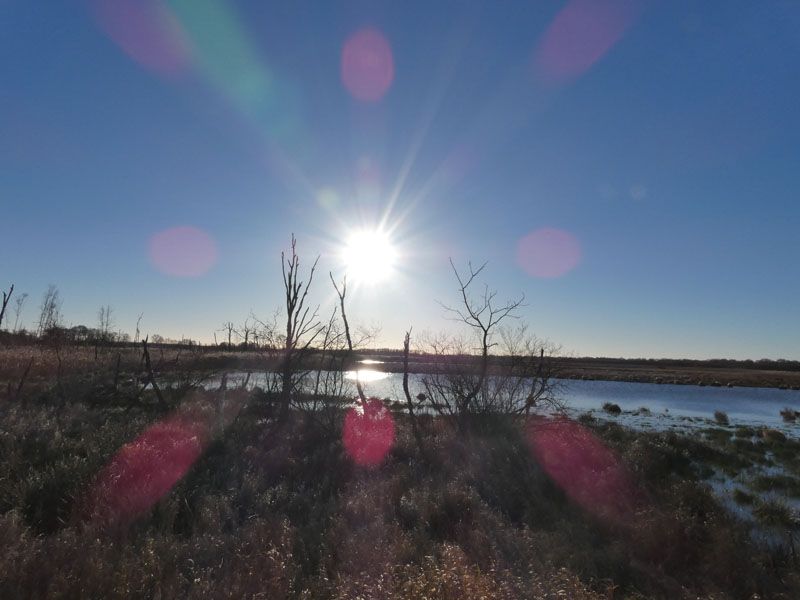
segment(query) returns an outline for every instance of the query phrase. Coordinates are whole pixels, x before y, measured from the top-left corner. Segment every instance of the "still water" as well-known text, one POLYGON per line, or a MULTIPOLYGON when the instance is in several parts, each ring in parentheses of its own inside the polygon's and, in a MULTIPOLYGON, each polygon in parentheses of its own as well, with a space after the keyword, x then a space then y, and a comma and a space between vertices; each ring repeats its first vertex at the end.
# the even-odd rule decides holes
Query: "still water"
MULTIPOLYGON (((591 412, 600 418, 605 416, 601 408, 604 403, 609 402, 619 405, 624 414, 614 418, 631 426, 660 428, 677 427, 686 428, 707 426, 715 411, 724 411, 729 416, 731 424, 763 425, 779 428, 795 435, 800 435, 800 424, 784 423, 779 412, 786 407, 800 412, 800 391, 769 388, 731 387, 716 387, 605 381, 560 380, 559 396, 573 414, 591 412), (640 408, 646 408, 651 414, 636 414, 640 408)), ((377 365, 369 364, 359 371, 346 373, 351 394, 356 395, 354 383, 357 375, 367 395, 396 400, 403 400, 402 374, 381 372, 377 365)), ((409 386, 413 397, 424 390, 422 375, 412 374, 409 378, 409 386)), ((249 386, 264 386, 267 375, 252 373, 249 386)), ((234 386, 246 377, 246 373, 230 373, 227 384, 234 386)), ((219 380, 206 382, 209 389, 217 385, 219 380)))

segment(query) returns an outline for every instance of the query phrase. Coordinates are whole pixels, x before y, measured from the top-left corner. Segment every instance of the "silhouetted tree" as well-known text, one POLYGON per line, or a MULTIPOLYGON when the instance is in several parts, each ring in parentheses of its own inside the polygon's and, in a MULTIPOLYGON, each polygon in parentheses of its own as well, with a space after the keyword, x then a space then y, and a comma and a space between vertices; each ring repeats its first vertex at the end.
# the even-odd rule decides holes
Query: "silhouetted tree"
POLYGON ((426 399, 438 413, 457 417, 459 426, 463 428, 471 415, 495 412, 508 413, 522 413, 547 403, 549 408, 558 406, 555 390, 553 356, 557 349, 528 333, 526 325, 511 330, 503 326, 505 321, 518 318, 524 295, 499 304, 496 299, 496 292, 484 285, 482 292, 473 295, 473 290, 486 265, 474 268, 470 262, 467 273, 460 273, 451 260, 451 266, 457 282, 460 301, 457 307, 441 304, 452 320, 466 325, 468 335, 464 337, 447 335, 429 339, 427 351, 442 358, 440 372, 423 376, 422 381, 426 394, 426 399), (490 373, 490 353, 498 344, 498 335, 502 341, 499 356, 493 357, 492 368, 497 370, 490 373))
MULTIPOLYGON (((348 353, 347 358, 351 360, 354 348, 349 325, 346 313, 345 302, 347 287, 346 275, 342 281, 341 288, 335 281, 332 273, 329 273, 330 278, 339 299, 341 313, 348 353)), ((366 397, 357 374, 356 379, 356 388, 362 404, 366 405, 366 397)))
POLYGON ((143 313, 140 313, 137 319, 136 324, 135 332, 134 343, 138 344, 139 343, 140 335, 140 324, 143 317, 143 313))
POLYGON ((60 310, 61 306, 61 299, 56 285, 50 284, 43 297, 40 309, 40 314, 37 329, 37 336, 42 337, 60 326, 61 316, 60 310))
POLYGON ((20 317, 25 303, 28 297, 28 293, 24 293, 20 295, 18 294, 15 300, 15 308, 14 306, 15 318, 13 332, 17 332, 19 328, 20 321, 20 317))
POLYGON ((307 281, 300 280, 300 260, 296 251, 296 240, 293 234, 291 240, 291 254, 287 257, 285 253, 281 252, 281 264, 285 295, 286 325, 281 372, 281 384, 279 421, 284 422, 289 414, 291 395, 295 390, 298 382, 298 368, 301 360, 323 329, 318 319, 318 307, 312 309, 305 304, 319 258, 317 257, 309 272, 307 281))
POLYGON ((98 313, 98 328, 99 340, 105 342, 110 342, 113 336, 112 330, 113 324, 112 312, 113 314, 113 309, 110 305, 100 306, 98 313))
POLYGON ((254 324, 251 324, 248 317, 240 328, 236 332, 239 337, 242 341, 242 347, 245 351, 249 348, 250 339, 254 332, 254 324))
POLYGON ((228 321, 222 324, 221 331, 227 333, 227 346, 229 350, 232 346, 232 337, 235 331, 235 326, 232 321, 228 321))

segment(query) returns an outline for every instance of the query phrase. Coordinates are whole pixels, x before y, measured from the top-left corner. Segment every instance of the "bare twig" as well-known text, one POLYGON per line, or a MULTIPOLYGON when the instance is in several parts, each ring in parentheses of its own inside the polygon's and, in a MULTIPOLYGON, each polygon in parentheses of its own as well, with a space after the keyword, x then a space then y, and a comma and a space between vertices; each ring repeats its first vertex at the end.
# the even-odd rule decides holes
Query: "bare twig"
POLYGON ((421 434, 419 429, 409 388, 409 354, 410 350, 411 328, 405 334, 403 346, 403 389, 411 422, 412 430, 414 436, 418 447, 422 456, 427 460, 427 455, 421 434))
POLYGON ((10 300, 14 290, 14 284, 12 284, 8 292, 3 291, 3 296, 2 305, 0 308, 0 326, 1 328, 6 309, 7 305, 10 300))
POLYGON ((119 375, 120 371, 121 353, 118 351, 117 356, 115 370, 113 387, 115 392, 117 392, 118 388, 119 375))
POLYGON ((18 400, 20 398, 23 387, 26 379, 28 375, 34 361, 34 357, 31 357, 23 373, 17 386, 16 391, 14 396, 14 400, 18 400))
POLYGON ((148 349, 148 335, 142 342, 144 360, 149 382, 152 386, 161 406, 166 409, 167 405, 164 399, 161 391, 156 381, 154 374, 148 349))
MULTIPOLYGON (((347 319, 345 307, 345 300, 347 288, 346 275, 343 277, 341 289, 337 284, 333 277, 333 273, 329 273, 330 278, 340 302, 340 308, 345 331, 345 335, 348 347, 348 357, 352 359, 353 351, 353 344, 350 332, 349 324, 347 319)), ((356 376, 355 378, 357 391, 362 405, 366 406, 366 397, 356 369, 356 376)))

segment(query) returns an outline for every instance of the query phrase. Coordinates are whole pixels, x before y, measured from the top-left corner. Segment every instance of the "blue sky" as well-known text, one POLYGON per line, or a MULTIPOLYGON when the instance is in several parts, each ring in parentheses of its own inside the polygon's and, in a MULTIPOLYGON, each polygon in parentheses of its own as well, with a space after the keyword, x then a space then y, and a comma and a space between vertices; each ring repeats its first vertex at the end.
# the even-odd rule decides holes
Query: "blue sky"
POLYGON ((400 346, 405 328, 434 331, 451 328, 438 303, 458 300, 447 260, 488 262, 485 281, 503 297, 526 294, 523 316, 537 333, 579 356, 800 358, 800 203, 800 5, 794 2, 670 2, 618 0, 551 2, 226 2, 219 0, 48 2, 0 2, 0 280, 32 295, 23 315, 30 324, 48 283, 59 285, 66 323, 94 323, 99 305, 111 304, 119 327, 131 331, 140 312, 145 332, 209 340, 224 321, 243 322, 251 310, 266 318, 281 304, 280 254, 294 231, 305 264, 321 253, 315 299, 326 313, 333 294, 326 272, 343 273, 340 251, 351 230, 385 225, 397 250, 396 269, 387 281, 360 285, 351 297, 351 321, 382 326, 379 345, 400 346), (182 226, 202 236, 188 277, 153 245, 182 226))

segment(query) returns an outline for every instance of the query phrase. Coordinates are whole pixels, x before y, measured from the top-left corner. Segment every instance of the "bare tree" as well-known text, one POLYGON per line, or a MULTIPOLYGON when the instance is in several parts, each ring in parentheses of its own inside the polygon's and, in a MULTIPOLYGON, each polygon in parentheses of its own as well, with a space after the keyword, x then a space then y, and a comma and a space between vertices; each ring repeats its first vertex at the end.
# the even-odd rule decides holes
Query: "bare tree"
POLYGON ((278 318, 281 309, 277 309, 269 321, 262 320, 251 311, 250 318, 253 322, 252 329, 253 340, 256 347, 262 347, 268 350, 273 350, 278 347, 283 345, 283 336, 278 331, 278 318))
POLYGON ((419 428, 415 412, 415 404, 412 398, 409 387, 409 357, 411 341, 411 328, 405 334, 403 345, 403 378, 402 385, 413 433, 416 442, 422 456, 427 460, 427 454, 419 428))
POLYGON ((561 411, 564 407, 559 395, 560 383, 557 378, 559 365, 558 358, 560 347, 545 340, 541 340, 529 331, 528 324, 521 324, 514 328, 503 328, 500 332, 502 341, 500 345, 502 381, 505 386, 500 401, 499 409, 508 413, 529 414, 532 410, 544 409, 552 411, 561 411))
POLYGON ((490 290, 486 284, 481 295, 474 296, 470 288, 485 268, 486 262, 476 269, 468 262, 468 272, 461 274, 451 259, 450 263, 455 277, 458 283, 461 302, 457 308, 441 304, 452 319, 469 327, 478 339, 480 356, 478 378, 458 393, 454 399, 456 412, 460 415, 466 415, 472 412, 472 403, 479 394, 485 391, 489 365, 489 350, 496 345, 494 337, 500 324, 507 318, 517 318, 517 310, 523 305, 524 295, 501 304, 496 303, 496 291, 490 290))
MULTIPOLYGON (((346 274, 343 278, 340 289, 333 277, 333 273, 329 273, 330 278, 340 302, 340 307, 348 353, 347 354, 347 359, 352 360, 354 348, 348 320, 345 308, 345 302, 347 287, 346 274)), ((363 388, 359 379, 357 369, 356 372, 356 387, 359 398, 364 406, 366 404, 366 397, 363 388)))
POLYGON ((300 279, 300 260, 296 251, 296 240, 293 234, 291 240, 291 254, 287 257, 285 252, 281 252, 281 264, 285 295, 286 319, 286 332, 284 340, 283 355, 281 370, 279 419, 282 423, 288 418, 291 396, 304 374, 298 372, 302 359, 306 354, 314 341, 324 329, 318 319, 318 307, 312 309, 305 305, 319 257, 313 263, 306 282, 300 279))
POLYGON ((143 317, 143 313, 140 313, 137 318, 136 325, 134 341, 135 344, 138 344, 140 339, 140 324, 143 317))
POLYGON ((14 285, 12 284, 7 294, 4 290, 3 295, 2 305, 0 308, 0 326, 1 328, 6 309, 7 305, 10 300, 14 290, 14 285))
POLYGON ((524 300, 523 296, 500 303, 496 301, 496 293, 484 285, 482 293, 475 295, 472 291, 486 264, 476 269, 470 264, 467 273, 461 274, 451 262, 457 282, 461 301, 458 307, 443 306, 451 319, 466 326, 466 336, 443 335, 429 339, 427 351, 436 357, 437 371, 422 378, 426 399, 439 414, 456 417, 461 428, 465 427, 471 416, 490 413, 519 414, 542 408, 553 409, 561 408, 557 395, 557 383, 555 376, 557 347, 534 336, 524 324, 514 327, 507 327, 505 322, 517 319, 524 300))
POLYGON ((20 321, 20 317, 25 303, 28 297, 28 293, 24 293, 17 296, 15 300, 15 305, 14 309, 15 317, 13 332, 17 332, 19 329, 20 321))
POLYGON ((338 307, 334 307, 327 323, 321 326, 321 333, 315 346, 313 360, 314 368, 311 372, 305 394, 295 395, 293 404, 305 412, 306 416, 320 424, 331 429, 337 426, 335 411, 323 410, 328 408, 341 406, 342 400, 352 397, 352 390, 345 376, 344 368, 347 348, 343 329, 341 328, 337 317, 338 307))
POLYGON ((59 326, 61 321, 61 315, 60 311, 61 305, 61 299, 56 285, 50 284, 43 297, 37 329, 37 335, 41 337, 59 326))
POLYGON ((244 350, 248 350, 251 337, 254 333, 255 328, 255 324, 251 324, 249 317, 240 328, 236 332, 242 341, 244 350))
POLYGON ((222 324, 221 332, 227 332, 227 346, 229 350, 232 346, 232 337, 236 330, 233 321, 228 321, 222 324))
POLYGON ((112 330, 113 326, 113 319, 112 317, 113 309, 110 305, 100 306, 98 313, 98 327, 99 337, 101 341, 106 342, 110 341, 113 336, 112 330))
POLYGON ((145 365, 147 377, 147 381, 151 386, 157 397, 159 404, 162 408, 166 408, 167 404, 164 398, 155 376, 148 348, 148 336, 142 341, 143 357, 143 361, 145 365))

